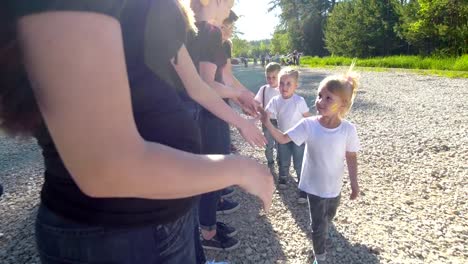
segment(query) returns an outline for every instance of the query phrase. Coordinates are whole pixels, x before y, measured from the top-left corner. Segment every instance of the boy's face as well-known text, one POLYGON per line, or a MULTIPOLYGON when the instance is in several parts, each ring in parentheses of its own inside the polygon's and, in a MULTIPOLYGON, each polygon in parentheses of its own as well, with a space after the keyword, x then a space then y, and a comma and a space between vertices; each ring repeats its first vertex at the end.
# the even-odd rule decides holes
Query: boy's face
POLYGON ((274 71, 272 72, 268 72, 264 75, 266 75, 266 78, 267 84, 274 88, 278 87, 278 75, 279 71, 274 71))
POLYGON ((280 75, 279 88, 280 92, 283 98, 286 99, 292 97, 297 87, 297 82, 295 78, 288 75, 282 75, 281 77, 280 75))
POLYGON ((331 117, 334 116, 338 116, 340 111, 344 105, 341 98, 337 95, 336 95, 331 92, 325 87, 321 87, 318 91, 318 94, 316 99, 315 104, 317 111, 320 115, 325 116, 331 117))

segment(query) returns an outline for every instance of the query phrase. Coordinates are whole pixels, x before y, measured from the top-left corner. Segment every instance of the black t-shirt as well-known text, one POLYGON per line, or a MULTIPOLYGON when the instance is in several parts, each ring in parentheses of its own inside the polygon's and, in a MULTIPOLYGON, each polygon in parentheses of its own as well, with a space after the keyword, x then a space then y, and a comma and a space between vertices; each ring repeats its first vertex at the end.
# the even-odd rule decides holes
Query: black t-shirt
MULTIPOLYGON (((52 10, 96 12, 111 16, 119 20, 122 28, 125 56, 130 86, 133 111, 138 131, 145 140, 159 143, 192 153, 200 153, 200 135, 196 124, 185 109, 176 89, 178 81, 167 67, 170 58, 174 57, 185 40, 185 25, 178 6, 171 0, 134 0, 130 1, 118 0, 98 0, 63 1, 47 0, 40 1, 18 0, 10 0, 9 6, 17 17, 52 10), (162 29, 159 25, 153 24, 165 11, 164 26, 170 27, 171 31, 162 29), (152 35, 165 34, 162 38, 152 35), (165 44, 160 40, 166 40, 165 44)), ((193 202, 192 198, 161 200, 130 198, 93 198, 86 195, 78 188, 63 163, 46 128, 42 127, 35 135, 42 149, 45 163, 45 180, 41 195, 42 203, 55 212, 73 220, 86 223, 103 225, 126 226, 146 224, 160 224, 172 221, 189 211, 193 202)), ((138 180, 138 175, 133 176, 138 180)))
POLYGON ((231 59, 232 57, 232 44, 230 40, 228 40, 223 42, 223 47, 226 58, 227 59, 231 59))
POLYGON ((223 69, 227 63, 227 59, 222 44, 222 35, 221 30, 217 27, 205 21, 195 23, 198 29, 198 34, 195 40, 193 52, 196 52, 193 57, 196 58, 196 65, 198 69, 200 62, 209 62, 215 64, 217 67, 215 75, 215 81, 223 83, 223 69))

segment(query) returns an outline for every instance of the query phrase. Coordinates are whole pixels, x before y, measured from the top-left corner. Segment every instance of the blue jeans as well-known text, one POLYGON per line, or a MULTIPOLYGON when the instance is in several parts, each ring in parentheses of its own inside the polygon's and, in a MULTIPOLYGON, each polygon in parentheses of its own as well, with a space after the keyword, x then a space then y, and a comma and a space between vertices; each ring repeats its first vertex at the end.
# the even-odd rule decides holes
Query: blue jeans
MULTIPOLYGON (((202 138, 202 154, 223 154, 227 155, 230 154, 230 132, 229 125, 224 121, 207 112, 206 110, 203 110, 200 118, 200 126, 202 138)), ((199 211, 199 219, 200 227, 204 230, 214 230, 216 227, 216 209, 221 196, 221 191, 212 191, 214 192, 206 193, 201 195, 199 211)))
MULTIPOLYGON (((265 137, 267 139, 267 143, 265 147, 265 154, 268 164, 269 165, 270 165, 274 164, 273 151, 273 150, 277 145, 276 141, 266 127, 262 125, 262 129, 265 137)), ((277 127, 277 120, 275 119, 270 119, 271 122, 276 129, 277 127)), ((277 153, 277 160, 279 160, 278 155, 277 153)))
POLYGON ((63 218, 41 205, 38 214, 36 224, 36 240, 42 264, 75 263, 113 263, 117 264, 150 263, 195 263, 195 249, 193 237, 194 231, 193 210, 171 223, 159 225, 148 225, 139 227, 117 228, 82 224, 63 218))
POLYGON ((285 144, 278 144, 279 166, 279 177, 287 177, 289 174, 289 169, 291 161, 291 156, 293 159, 293 165, 297 175, 298 179, 300 179, 301 170, 304 151, 305 145, 297 146, 294 142, 290 142, 285 144))

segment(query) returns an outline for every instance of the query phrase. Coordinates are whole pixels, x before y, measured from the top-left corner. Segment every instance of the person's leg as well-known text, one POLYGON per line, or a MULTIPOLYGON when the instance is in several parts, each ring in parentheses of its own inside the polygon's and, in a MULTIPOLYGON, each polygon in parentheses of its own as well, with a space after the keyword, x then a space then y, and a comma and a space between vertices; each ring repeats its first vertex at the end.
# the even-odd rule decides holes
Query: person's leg
POLYGON ((118 264, 147 263, 161 263, 165 264, 174 263, 196 263, 193 236, 193 214, 192 210, 173 222, 162 225, 148 225, 141 227, 115 228, 82 224, 63 218, 41 205, 38 214, 36 224, 36 240, 41 262, 45 264, 74 263, 114 263, 118 264))
POLYGON ((309 209, 312 231, 312 237, 314 253, 316 255, 325 256, 325 245, 328 227, 328 221, 326 213, 326 199, 314 195, 308 194, 309 209))
MULTIPOLYGON (((220 190, 200 195, 201 197, 199 211, 199 220, 202 237, 202 246, 206 249, 228 250, 238 246, 239 243, 236 239, 227 237, 217 233, 217 220, 216 216, 221 194, 220 190)), ((209 113, 204 110, 201 118, 200 127, 202 132, 203 152, 205 154, 230 154, 230 143, 229 136, 230 132, 228 124, 209 113)))
POLYGON ((300 146, 298 146, 292 142, 289 143, 292 151, 293 161, 293 165, 299 182, 300 179, 302 166, 305 144, 303 144, 300 146))
POLYGON ((289 170, 291 159, 291 154, 292 156, 291 150, 288 144, 290 144, 289 143, 285 144, 278 144, 279 167, 279 169, 278 188, 286 188, 287 186, 286 179, 289 174, 289 170))
POLYGON ((275 142, 274 138, 265 126, 262 126, 262 129, 265 137, 267 141, 267 143, 265 147, 265 154, 267 161, 268 166, 270 167, 274 165, 273 151, 275 142))

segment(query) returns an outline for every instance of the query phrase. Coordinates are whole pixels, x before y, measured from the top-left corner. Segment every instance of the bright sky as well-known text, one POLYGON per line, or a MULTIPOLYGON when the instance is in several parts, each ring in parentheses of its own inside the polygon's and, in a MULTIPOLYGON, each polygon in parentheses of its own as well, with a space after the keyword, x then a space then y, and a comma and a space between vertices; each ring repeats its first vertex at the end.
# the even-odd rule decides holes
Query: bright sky
POLYGON ((240 38, 248 40, 253 40, 270 39, 276 26, 279 22, 277 15, 279 12, 278 8, 269 13, 268 10, 270 0, 236 0, 233 10, 241 17, 236 23, 237 31, 244 33, 240 38))

